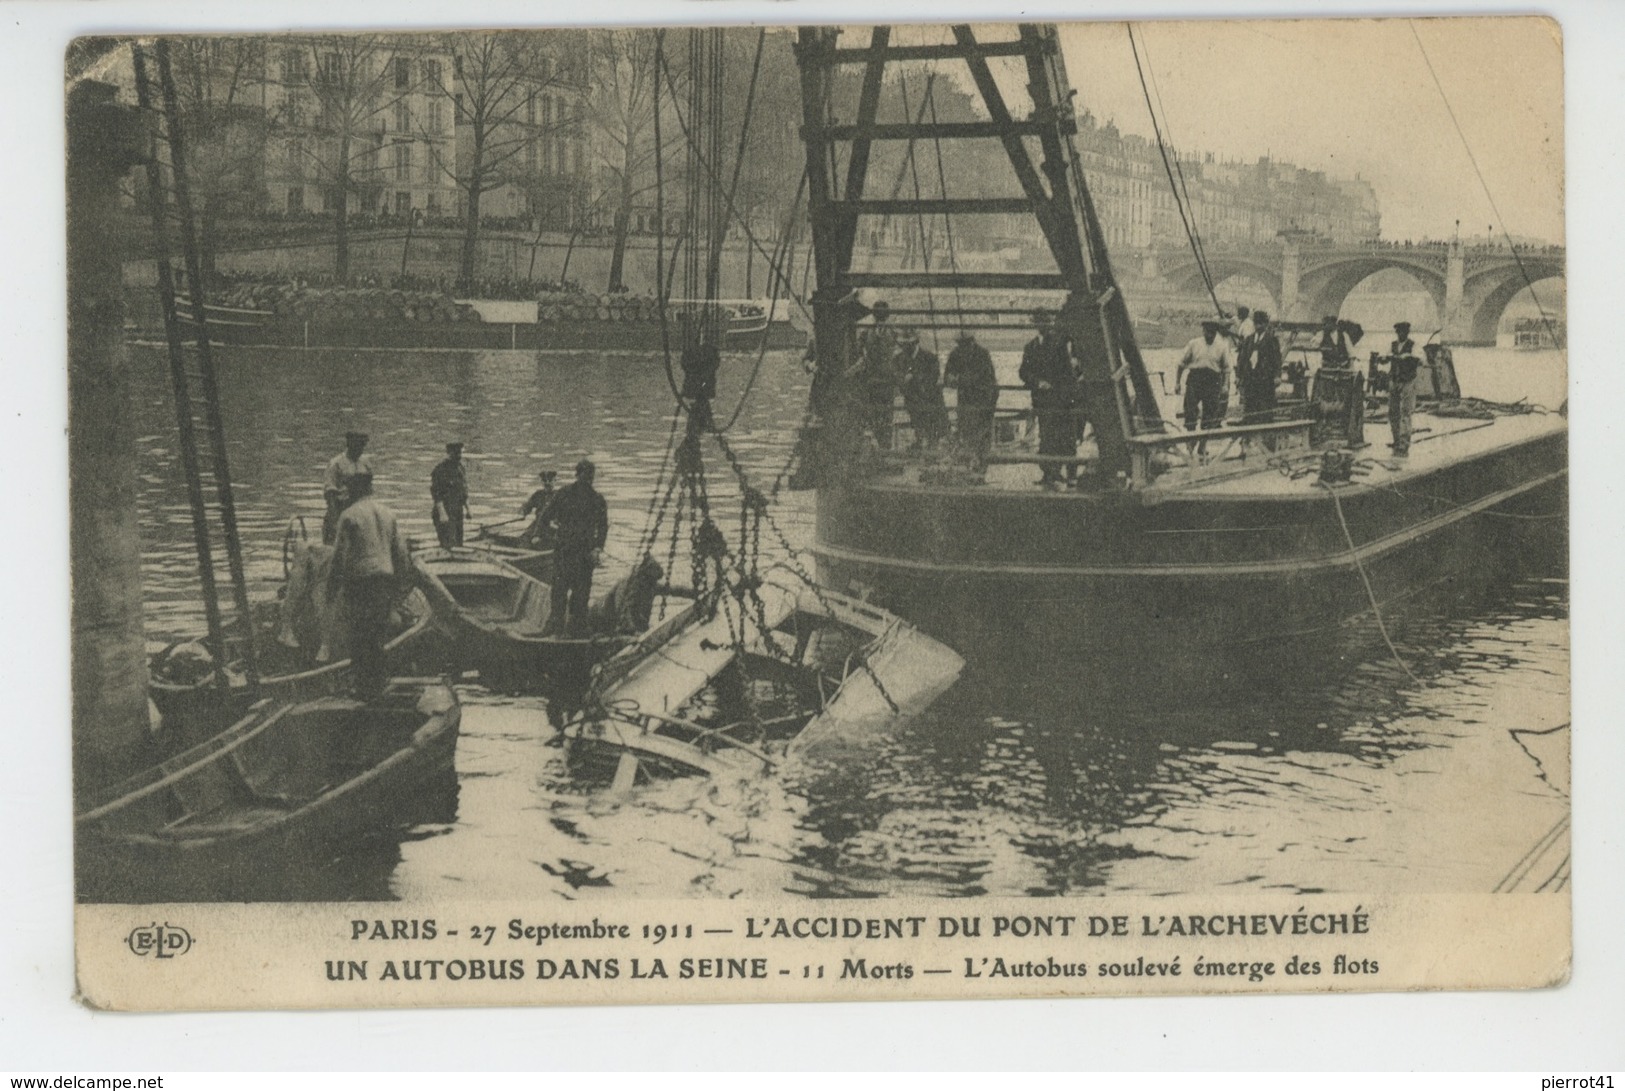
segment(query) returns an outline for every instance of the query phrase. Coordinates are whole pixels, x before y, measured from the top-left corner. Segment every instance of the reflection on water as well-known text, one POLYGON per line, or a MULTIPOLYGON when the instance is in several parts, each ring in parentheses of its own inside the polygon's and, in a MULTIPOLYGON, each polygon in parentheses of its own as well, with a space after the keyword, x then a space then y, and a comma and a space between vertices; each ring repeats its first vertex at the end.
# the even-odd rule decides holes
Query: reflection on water
MULTIPOLYGON (((280 892, 287 899, 721 897, 786 891, 809 896, 1161 893, 1236 887, 1297 892, 1490 890, 1567 807, 1567 723, 1567 591, 1558 536, 1545 569, 1478 602, 1413 616, 1397 642, 1417 684, 1382 649, 1351 665, 1296 664, 1271 693, 1191 696, 1171 711, 1057 685, 1043 688, 970 678, 927 716, 846 755, 823 752, 764 781, 670 781, 619 799, 585 791, 568 778, 541 700, 466 688, 455 810, 427 817, 404 836, 303 872, 280 892)), ((611 556, 624 565, 644 528, 671 424, 667 383, 659 359, 514 353, 307 353, 238 350, 224 354, 222 388, 250 579, 267 596, 280 578, 282 530, 295 512, 320 525, 320 470, 351 426, 370 431, 381 491, 414 536, 429 538, 427 478, 447 439, 463 440, 476 523, 512 518, 542 468, 564 468, 590 452, 612 512, 611 556)), ((185 502, 161 357, 137 349, 147 632, 154 646, 199 630, 185 502)), ((729 440, 747 474, 766 487, 782 469, 805 403, 807 378, 795 353, 771 354, 729 440)), ((1561 360, 1552 354, 1458 351, 1464 388, 1490 399, 1562 400, 1561 360)), ((811 539, 811 497, 784 494, 775 514, 791 544, 803 549, 811 539)), ((725 364, 718 416, 739 400, 749 359, 725 364)), ((737 487, 716 457, 711 498, 722 513, 737 509, 737 487)))

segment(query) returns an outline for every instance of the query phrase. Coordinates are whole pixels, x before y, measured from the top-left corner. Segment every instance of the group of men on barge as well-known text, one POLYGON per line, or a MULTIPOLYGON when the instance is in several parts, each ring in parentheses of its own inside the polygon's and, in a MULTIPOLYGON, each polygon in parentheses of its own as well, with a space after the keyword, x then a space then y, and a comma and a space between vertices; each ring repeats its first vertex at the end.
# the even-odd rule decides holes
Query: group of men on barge
MULTIPOLYGON (((990 355, 969 329, 961 330, 945 370, 939 372, 937 355, 921 347, 918 329, 893 325, 889 304, 877 301, 869 309, 873 320, 861 332, 845 384, 862 427, 882 451, 892 446, 894 403, 899 390, 914 435, 913 450, 937 451, 951 436, 976 469, 987 465, 999 389, 990 355), (957 387, 957 427, 951 428, 942 395, 945 387, 957 387)), ((1233 425, 1266 424, 1277 419, 1277 393, 1285 379, 1301 397, 1307 391, 1308 367, 1285 360, 1280 336, 1268 312, 1239 307, 1234 318, 1203 321, 1201 334, 1185 345, 1176 370, 1174 394, 1183 398, 1182 415, 1187 431, 1198 432, 1233 425)), ((1076 483, 1085 418, 1073 348, 1051 311, 1039 310, 1033 316, 1038 334, 1024 346, 1018 378, 1028 390, 1039 434, 1040 486, 1066 488, 1076 483)), ((1421 357, 1407 322, 1398 322, 1388 357, 1389 414, 1395 457, 1407 457, 1421 357)), ((1352 368, 1354 347, 1365 335, 1358 323, 1327 315, 1311 348, 1325 368, 1352 368)))

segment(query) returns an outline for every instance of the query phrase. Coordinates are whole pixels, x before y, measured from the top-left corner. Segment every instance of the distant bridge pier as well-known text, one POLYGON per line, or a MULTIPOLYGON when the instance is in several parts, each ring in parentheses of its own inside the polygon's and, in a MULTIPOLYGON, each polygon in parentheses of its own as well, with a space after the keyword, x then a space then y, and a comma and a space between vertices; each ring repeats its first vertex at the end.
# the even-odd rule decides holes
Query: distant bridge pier
POLYGON ((1471 331, 1464 326, 1468 322, 1464 303, 1465 281, 1465 260, 1461 244, 1457 240, 1450 243, 1446 256, 1444 303, 1440 316, 1440 322, 1443 329, 1443 338, 1447 341, 1459 342, 1469 340, 1471 331))
POLYGON ((1282 248, 1281 263, 1281 278, 1279 296, 1281 313, 1280 318, 1289 321, 1304 321, 1312 317, 1303 313, 1303 303, 1300 296, 1301 257, 1299 246, 1295 240, 1288 240, 1282 248))

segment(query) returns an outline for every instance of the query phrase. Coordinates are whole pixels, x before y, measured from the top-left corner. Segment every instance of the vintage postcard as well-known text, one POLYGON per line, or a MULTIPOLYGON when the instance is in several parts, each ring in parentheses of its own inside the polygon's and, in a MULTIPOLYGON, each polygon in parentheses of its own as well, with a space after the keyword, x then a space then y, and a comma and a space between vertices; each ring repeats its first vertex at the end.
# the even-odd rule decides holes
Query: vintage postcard
POLYGON ((1551 19, 1512 18, 513 30, 82 37, 66 55, 76 936, 79 999, 112 1011, 1546 988, 1570 967, 1568 517, 1562 38, 1551 19))

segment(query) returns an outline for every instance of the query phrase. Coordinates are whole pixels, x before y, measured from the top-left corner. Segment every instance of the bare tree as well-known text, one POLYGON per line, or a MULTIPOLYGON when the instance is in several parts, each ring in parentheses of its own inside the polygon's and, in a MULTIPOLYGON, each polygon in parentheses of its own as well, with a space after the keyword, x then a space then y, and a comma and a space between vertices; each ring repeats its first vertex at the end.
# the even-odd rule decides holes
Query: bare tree
POLYGON ((474 279, 481 228, 481 196, 508 182, 516 182, 533 195, 535 183, 534 148, 571 130, 578 118, 564 110, 562 96, 555 116, 550 91, 560 86, 566 66, 560 62, 560 51, 568 48, 567 31, 536 32, 472 32, 447 35, 442 47, 454 55, 454 78, 424 89, 430 94, 443 96, 451 105, 462 134, 452 161, 440 160, 440 169, 464 191, 464 232, 458 272, 458 286, 466 291, 474 279))
MULTIPOLYGON (((320 182, 330 197, 334 215, 335 277, 341 284, 349 281, 349 220, 351 196, 375 197, 381 187, 382 115, 386 87, 401 82, 396 66, 410 61, 399 55, 387 38, 376 35, 342 35, 294 42, 311 56, 310 81, 318 109, 312 126, 318 137, 305 153, 314 164, 320 182)), ((305 125, 303 117, 289 117, 285 111, 282 123, 295 128, 305 125)))
POLYGON ((264 79, 265 51, 263 37, 177 37, 170 41, 180 120, 187 138, 187 167, 196 217, 202 270, 206 275, 214 271, 219 221, 224 214, 256 214, 263 209, 265 196, 263 151, 267 121, 265 110, 253 102, 250 88, 264 79))
MULTIPOLYGON (((623 286, 625 253, 633 208, 638 197, 654 188, 654 135, 656 32, 648 29, 616 29, 599 31, 594 37, 593 62, 596 89, 590 106, 594 131, 600 138, 601 163, 613 196, 613 248, 607 289, 614 292, 623 286)), ((666 143, 680 146, 681 134, 674 132, 675 140, 666 143)))

